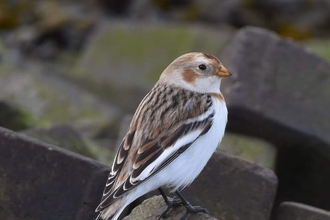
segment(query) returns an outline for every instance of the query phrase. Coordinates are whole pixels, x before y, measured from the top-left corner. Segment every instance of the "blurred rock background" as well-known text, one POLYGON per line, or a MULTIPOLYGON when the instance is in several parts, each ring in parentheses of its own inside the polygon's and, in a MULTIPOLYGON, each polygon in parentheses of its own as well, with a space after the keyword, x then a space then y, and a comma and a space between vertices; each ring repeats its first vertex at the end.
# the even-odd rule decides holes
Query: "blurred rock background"
MULTIPOLYGON (((157 80, 162 70, 176 57, 189 51, 203 51, 224 58, 224 48, 236 49, 229 44, 240 29, 246 26, 255 26, 271 30, 283 37, 299 42, 299 46, 307 48, 326 60, 330 60, 330 1, 326 0, 144 0, 137 1, 91 0, 79 1, 75 0, 0 0, 0 126, 76 152, 110 165, 116 149, 139 102, 157 80)), ((228 130, 219 151, 247 160, 274 171, 280 180, 274 210, 281 201, 291 200, 330 210, 330 195, 324 186, 328 183, 330 174, 329 139, 307 138, 309 133, 285 123, 278 127, 265 121, 255 125, 243 116, 251 113, 233 108, 234 119, 229 121, 228 130), (281 132, 296 134, 291 136, 278 134, 281 132), (274 131, 278 132, 275 137, 271 137, 274 131), (244 114, 241 118, 235 116, 244 114)), ((329 100, 317 106, 306 103, 306 112, 330 111, 329 100)), ((326 118, 323 123, 316 115, 308 115, 311 119, 323 129, 330 129, 326 118)), ((239 83, 229 83, 222 88, 227 98, 239 83)), ((310 87, 306 84, 312 95, 318 96, 318 85, 314 84, 310 87)), ((322 80, 330 88, 329 80, 330 75, 327 68, 322 80)), ((263 96, 256 104, 265 102, 272 97, 263 96)), ((323 97, 329 97, 330 89, 324 91, 323 97)), ((286 103, 279 99, 277 106, 286 103)), ((290 88, 286 82, 280 82, 285 87, 290 88)), ((297 76, 292 72, 292 81, 297 76)), ((230 102, 235 103, 234 98, 229 98, 230 102)), ((227 63, 234 62, 228 58, 227 63)), ((297 93, 297 97, 305 96, 297 93)), ((223 61, 226 66, 226 57, 223 61)))

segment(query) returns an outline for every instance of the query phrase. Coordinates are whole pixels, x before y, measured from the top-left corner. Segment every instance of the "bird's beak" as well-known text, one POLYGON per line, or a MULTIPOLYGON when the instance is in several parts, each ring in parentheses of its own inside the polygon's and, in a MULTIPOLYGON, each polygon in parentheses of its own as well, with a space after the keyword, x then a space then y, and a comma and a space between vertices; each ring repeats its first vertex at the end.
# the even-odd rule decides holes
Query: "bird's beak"
POLYGON ((223 77, 227 77, 233 75, 223 66, 222 65, 217 73, 218 76, 223 77))

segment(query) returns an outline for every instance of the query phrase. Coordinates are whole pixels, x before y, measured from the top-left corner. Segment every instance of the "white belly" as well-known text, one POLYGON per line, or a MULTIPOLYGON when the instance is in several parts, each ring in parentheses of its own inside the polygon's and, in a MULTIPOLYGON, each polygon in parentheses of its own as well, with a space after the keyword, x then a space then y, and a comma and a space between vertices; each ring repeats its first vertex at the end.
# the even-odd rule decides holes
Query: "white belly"
POLYGON ((221 103, 215 100, 216 111, 214 121, 212 126, 208 132, 199 138, 183 153, 163 170, 167 172, 163 172, 167 177, 167 184, 171 186, 175 190, 179 188, 183 188, 192 183, 193 180, 198 176, 209 160, 216 149, 222 138, 224 134, 225 128, 227 121, 227 109, 224 103, 221 103))

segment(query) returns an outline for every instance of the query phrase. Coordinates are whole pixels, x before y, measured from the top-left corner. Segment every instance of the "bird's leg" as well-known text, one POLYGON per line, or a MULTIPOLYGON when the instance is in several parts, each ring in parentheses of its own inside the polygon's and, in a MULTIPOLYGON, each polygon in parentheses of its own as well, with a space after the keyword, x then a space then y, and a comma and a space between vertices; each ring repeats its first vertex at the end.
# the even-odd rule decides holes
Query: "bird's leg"
POLYGON ((168 217, 167 216, 167 214, 172 207, 176 207, 181 205, 183 204, 181 200, 175 197, 170 201, 166 195, 162 188, 158 188, 158 189, 164 200, 167 205, 167 207, 164 211, 160 216, 159 219, 164 218, 168 217))
POLYGON ((209 214, 208 210, 199 206, 193 206, 186 200, 184 198, 179 191, 177 191, 175 192, 180 199, 182 203, 186 208, 186 213, 179 219, 181 220, 185 220, 190 212, 193 213, 203 212, 204 213, 209 214))
POLYGON ((169 207, 170 203, 170 202, 167 196, 161 187, 159 188, 158 189, 165 202, 169 207))

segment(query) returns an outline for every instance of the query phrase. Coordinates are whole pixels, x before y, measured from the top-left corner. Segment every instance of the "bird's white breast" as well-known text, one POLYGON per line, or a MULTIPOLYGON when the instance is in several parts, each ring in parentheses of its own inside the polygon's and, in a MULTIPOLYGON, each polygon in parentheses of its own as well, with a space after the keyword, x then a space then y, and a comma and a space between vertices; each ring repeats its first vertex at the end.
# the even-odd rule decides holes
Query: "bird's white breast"
POLYGON ((167 178, 168 183, 167 184, 172 186, 175 190, 181 187, 184 187, 190 184, 199 174, 205 166, 208 161, 214 152, 222 138, 224 134, 225 128, 227 121, 227 110, 225 102, 221 101, 217 99, 213 98, 214 108, 215 113, 213 122, 212 126, 208 132, 199 138, 183 153, 175 160, 165 168, 167 171, 167 178))

